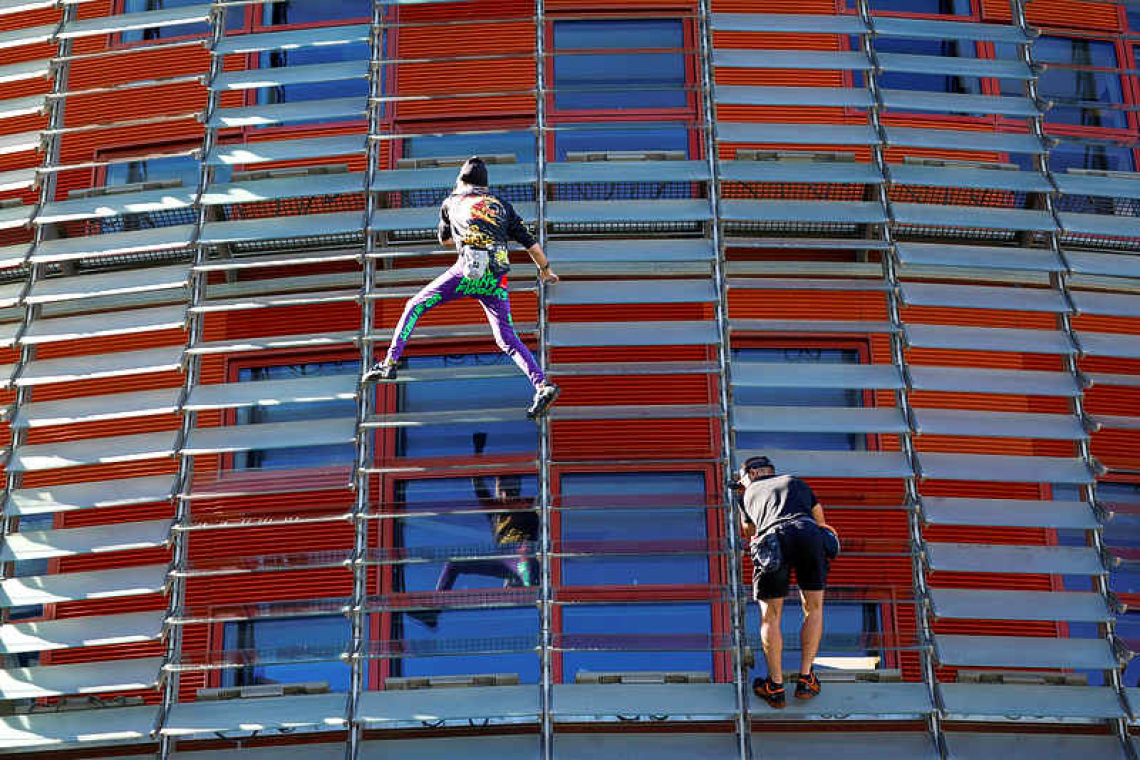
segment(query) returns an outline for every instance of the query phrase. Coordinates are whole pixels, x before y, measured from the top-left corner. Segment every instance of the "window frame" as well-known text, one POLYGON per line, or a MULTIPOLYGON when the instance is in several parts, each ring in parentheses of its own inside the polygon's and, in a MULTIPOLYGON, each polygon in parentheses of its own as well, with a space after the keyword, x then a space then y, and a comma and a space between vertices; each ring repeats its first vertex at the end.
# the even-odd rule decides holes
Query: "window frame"
MULTIPOLYGON (((275 350, 271 352, 236 353, 226 357, 224 370, 225 384, 238 384, 241 370, 293 364, 316 364, 359 360, 360 354, 351 348, 336 350, 301 348, 275 350)), ((260 479, 262 470, 258 468, 239 470, 235 467, 236 458, 248 452, 216 454, 217 464, 216 475, 218 480, 234 483, 251 476, 260 479)), ((236 408, 226 408, 220 415, 219 427, 239 426, 236 408)), ((331 475, 343 468, 328 466, 313 469, 327 472, 331 475)), ((320 488, 328 487, 321 481, 313 487, 320 488)), ((283 505, 282 512, 290 511, 283 505)), ((302 491, 307 489, 297 488, 302 491)))
MULTIPOLYGON (((380 496, 377 504, 394 503, 397 491, 401 484, 409 482, 461 479, 473 476, 479 472, 473 469, 470 473, 434 470, 429 469, 422 472, 403 474, 380 474, 377 492, 380 496)), ((395 616, 403 613, 387 610, 369 614, 369 641, 391 640, 390 634, 394 627, 395 616)), ((368 672, 368 690, 382 690, 388 678, 394 677, 391 666, 392 658, 370 658, 368 672)), ((377 518, 375 532, 375 546, 380 549, 391 550, 399 548, 394 518, 377 518)), ((375 589, 368 592, 383 595, 398 593, 396 578, 396 566, 391 564, 378 567, 375 573, 375 589)), ((471 456, 449 458, 450 463, 462 465, 512 463, 517 456, 490 455, 477 457, 471 456)), ((508 467, 494 470, 494 474, 515 474, 525 477, 535 475, 535 471, 527 468, 527 461, 518 461, 516 467, 508 467)), ((371 547, 373 539, 370 535, 369 544, 371 547)))
MULTIPOLYGON (((182 34, 150 40, 145 39, 135 40, 123 40, 123 32, 116 32, 108 36, 108 49, 124 49, 176 43, 187 43, 196 40, 209 38, 209 30, 200 33, 182 34)), ((260 8, 260 5, 249 5, 241 8, 239 13, 243 14, 242 24, 232 30, 228 29, 224 32, 225 36, 247 34, 252 31, 250 21, 252 9, 260 8)), ((113 0, 111 15, 125 15, 129 12, 126 10, 127 0, 113 0)))
MULTIPOLYGON (((368 118, 366 114, 363 118, 352 118, 316 124, 303 123, 260 127, 256 126, 242 126, 219 131, 239 135, 246 141, 255 136, 266 136, 286 138, 291 134, 308 135, 318 129, 323 134, 336 134, 343 130, 354 131, 361 124, 367 124, 368 118)), ((247 5, 250 11, 247 17, 247 33, 253 34, 348 26, 371 23, 371 17, 366 17, 334 21, 277 25, 260 23, 261 11, 267 4, 247 5)), ((396 65, 390 64, 385 67, 382 85, 383 92, 393 94, 396 82, 396 65)), ((243 70, 260 70, 261 52, 252 52, 236 57, 243 61, 243 70)), ((258 93, 261 88, 253 88, 242 92, 240 104, 244 107, 259 106, 258 93)), ((380 118, 380 126, 385 131, 390 131, 396 110, 394 103, 383 109, 380 118)), ((397 37, 397 26, 385 27, 384 33, 387 37, 385 44, 389 50, 394 50, 397 37)), ((387 19, 393 20, 398 6, 393 5, 384 9, 387 19)))
MULTIPOLYGON (((746 332, 734 337, 732 349, 771 349, 818 348, 824 350, 851 350, 856 352, 859 360, 857 364, 873 364, 874 353, 870 339, 852 338, 833 338, 821 337, 812 333, 805 333, 803 338, 792 337, 793 333, 786 333, 780 336, 770 337, 760 334, 746 332)), ((864 433, 865 447, 851 450, 876 451, 882 450, 882 434, 874 433, 864 433)), ((862 402, 861 406, 867 408, 875 407, 875 389, 862 389, 860 398, 862 402)))
MULTIPOLYGON (((317 28, 363 24, 371 24, 371 14, 359 17, 334 20, 280 24, 268 24, 263 21, 263 15, 261 11, 276 3, 269 1, 251 5, 252 13, 247 15, 247 21, 251 33, 262 33, 317 28)), ((392 15, 396 5, 384 9, 385 14, 392 15)))
MULTIPOLYGON (((1119 77, 1122 100, 1118 105, 1135 108, 1138 102, 1137 94, 1134 90, 1135 76, 1128 73, 1133 68, 1130 47, 1119 34, 1114 35, 1101 32, 1039 27, 1040 36, 1073 40, 1084 39, 1091 41, 1111 44, 1118 64, 1114 74, 1119 77)), ((1124 127, 1098 127, 1043 121, 1047 135, 1062 135, 1106 137, 1123 136, 1134 141, 1136 128, 1140 124, 1136 110, 1123 110, 1126 123, 1124 127)), ((1002 131, 1013 131, 1005 128, 1009 126, 1024 126, 1026 120, 1003 115, 998 117, 999 127, 1003 127, 1002 131)), ((985 43, 990 57, 995 57, 994 43, 985 43)), ((1000 82, 996 79, 991 79, 996 94, 1000 94, 1000 82)), ((1109 73, 1114 70, 1089 66, 1090 70, 1109 73)), ((1067 106, 1074 109, 1081 106, 1067 106)))
POLYGON ((543 32, 549 65, 545 68, 546 111, 549 124, 599 121, 600 116, 610 122, 642 122, 677 121, 686 122, 691 132, 699 116, 699 93, 694 89, 698 84, 697 39, 691 16, 674 10, 607 12, 588 15, 554 13, 548 16, 543 32), (607 20, 618 21, 648 21, 675 20, 681 22, 683 46, 681 52, 684 63, 685 106, 671 108, 617 109, 613 108, 559 109, 555 101, 555 61, 557 54, 554 45, 554 24, 562 22, 607 20))
MULTIPOLYGON (((635 588, 643 602, 709 604, 711 620, 710 636, 727 636, 731 634, 730 607, 728 603, 710 598, 708 591, 711 587, 728 585, 728 556, 708 554, 708 583, 632 586, 562 586, 562 559, 550 557, 551 589, 570 589, 594 603, 619 603, 635 588)), ((550 477, 552 503, 559 502, 562 494, 562 476, 566 474, 648 474, 656 472, 680 472, 704 475, 706 500, 705 518, 707 535, 710 540, 725 536, 722 478, 717 477, 718 466, 711 463, 670 463, 614 464, 604 469, 588 464, 557 464, 551 466, 550 477)), ((715 682, 731 682, 733 676, 732 651, 710 651, 713 664, 712 677, 715 682)), ((573 678, 565 679, 562 651, 553 651, 551 655, 553 684, 573 683, 573 678)), ((550 534, 553 542, 561 537, 561 510, 550 509, 550 534)), ((562 605, 553 605, 551 612, 551 631, 555 635, 563 632, 562 605)))

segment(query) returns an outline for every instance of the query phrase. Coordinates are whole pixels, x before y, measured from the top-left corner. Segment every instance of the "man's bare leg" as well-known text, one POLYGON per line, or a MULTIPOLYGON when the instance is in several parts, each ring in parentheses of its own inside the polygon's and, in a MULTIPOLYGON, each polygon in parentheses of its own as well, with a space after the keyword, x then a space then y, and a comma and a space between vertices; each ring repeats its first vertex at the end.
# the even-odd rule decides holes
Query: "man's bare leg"
POLYGON ((801 597, 803 609, 803 622, 801 630, 801 662, 800 673, 806 675, 811 672, 813 664, 820 646, 823 630, 823 607, 824 591, 801 591, 801 597))
POLYGON ((782 660, 782 635, 780 627, 784 598, 759 600, 761 612, 761 642, 768 668, 768 679, 779 685, 783 683, 782 660))

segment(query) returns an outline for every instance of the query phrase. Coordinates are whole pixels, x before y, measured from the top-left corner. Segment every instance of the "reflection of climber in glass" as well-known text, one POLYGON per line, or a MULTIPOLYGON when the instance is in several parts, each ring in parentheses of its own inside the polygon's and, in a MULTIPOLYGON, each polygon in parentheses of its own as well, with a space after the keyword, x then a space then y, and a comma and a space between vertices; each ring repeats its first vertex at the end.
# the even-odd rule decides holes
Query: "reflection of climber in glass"
MULTIPOLYGON (((503 555, 513 552, 513 556, 500 556, 495 558, 448 561, 442 569, 436 585, 436 591, 450 591, 460 576, 467 575, 502 578, 504 588, 536 586, 539 581, 539 565, 533 554, 539 531, 539 520, 531 501, 520 498, 522 478, 518 475, 501 475, 496 477, 494 492, 490 489, 486 478, 477 475, 471 478, 475 494, 489 521, 494 542, 503 555)), ((430 628, 438 626, 439 609, 409 613, 430 628)), ((486 445, 486 433, 474 433, 473 438, 475 454, 481 455, 486 445)))

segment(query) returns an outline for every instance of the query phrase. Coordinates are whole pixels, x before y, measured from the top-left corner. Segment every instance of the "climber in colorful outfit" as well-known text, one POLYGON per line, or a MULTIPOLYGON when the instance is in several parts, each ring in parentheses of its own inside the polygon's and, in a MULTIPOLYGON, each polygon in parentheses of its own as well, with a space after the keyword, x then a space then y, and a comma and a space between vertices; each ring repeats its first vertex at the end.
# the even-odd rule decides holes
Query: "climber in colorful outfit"
POLYGON ((441 204, 438 237, 442 246, 455 245, 459 255, 456 263, 406 302, 403 314, 395 329, 386 357, 372 366, 362 377, 362 383, 396 379, 401 354, 419 319, 430 309, 461 297, 474 297, 481 303, 491 325, 496 344, 525 372, 535 388, 535 396, 527 412, 529 418, 541 417, 558 397, 561 388, 548 381, 533 355, 513 330, 507 286, 509 269, 508 246, 512 239, 524 246, 537 267, 543 283, 553 283, 559 281, 542 249, 510 203, 489 192, 487 167, 479 157, 472 157, 461 167, 454 190, 441 204))

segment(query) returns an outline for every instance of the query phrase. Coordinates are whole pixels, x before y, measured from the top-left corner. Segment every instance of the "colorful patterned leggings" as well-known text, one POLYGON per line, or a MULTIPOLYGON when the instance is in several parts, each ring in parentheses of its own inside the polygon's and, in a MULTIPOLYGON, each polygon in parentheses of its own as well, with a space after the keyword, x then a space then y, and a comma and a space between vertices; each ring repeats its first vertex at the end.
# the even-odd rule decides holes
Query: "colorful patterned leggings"
POLYGON ((388 361, 398 361, 418 321, 427 310, 464 296, 476 298, 482 306, 490 323, 496 344, 525 372, 535 388, 545 381, 545 375, 529 350, 516 334, 511 318, 506 275, 497 277, 489 272, 477 281, 464 277, 457 263, 422 289, 406 303, 403 314, 395 329, 387 355, 388 361))

